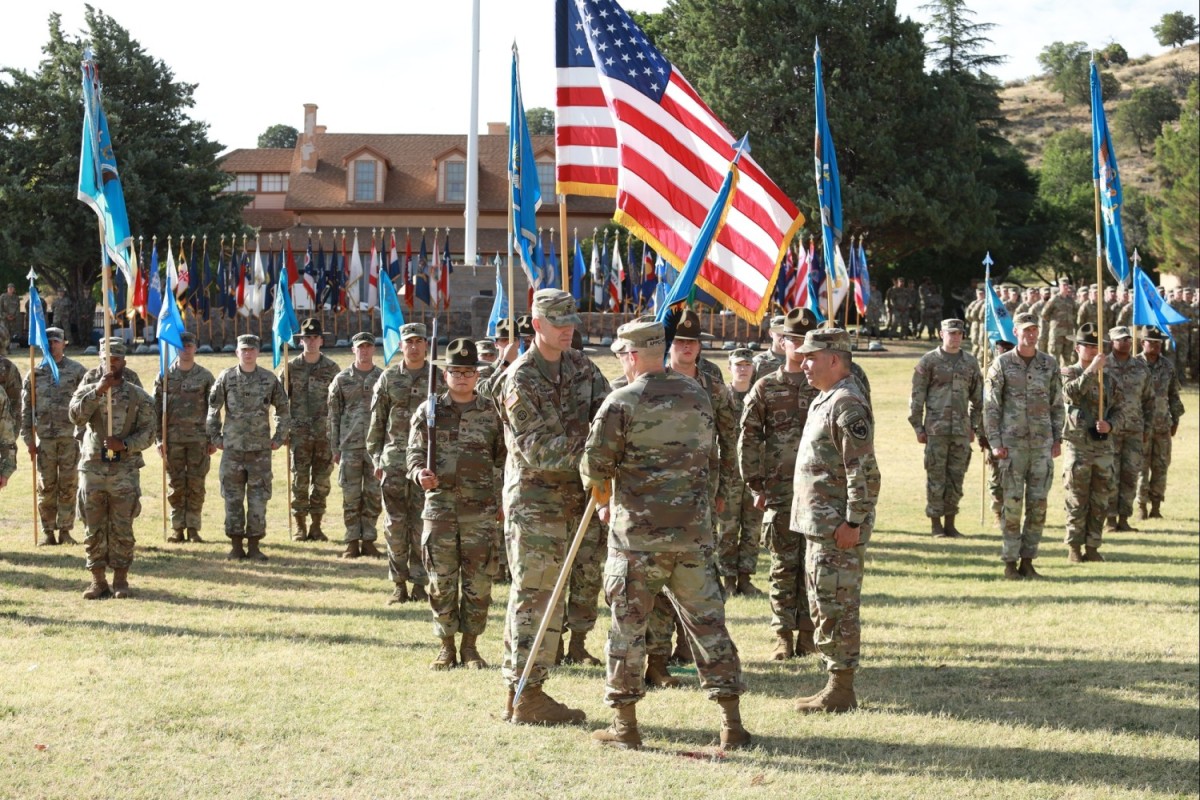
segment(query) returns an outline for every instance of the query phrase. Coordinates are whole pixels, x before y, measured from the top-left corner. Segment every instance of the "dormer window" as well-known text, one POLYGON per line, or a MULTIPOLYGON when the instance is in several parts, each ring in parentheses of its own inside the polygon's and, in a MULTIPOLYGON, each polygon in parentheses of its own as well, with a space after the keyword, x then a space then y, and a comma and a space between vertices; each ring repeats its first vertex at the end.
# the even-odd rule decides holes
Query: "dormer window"
POLYGON ((374 159, 362 158, 353 162, 354 166, 353 173, 353 201, 358 202, 375 202, 377 198, 377 184, 378 164, 374 159))
POLYGON ((466 168, 465 153, 460 147, 455 147, 436 156, 434 160, 437 177, 437 196, 438 202, 460 204, 466 202, 466 168))

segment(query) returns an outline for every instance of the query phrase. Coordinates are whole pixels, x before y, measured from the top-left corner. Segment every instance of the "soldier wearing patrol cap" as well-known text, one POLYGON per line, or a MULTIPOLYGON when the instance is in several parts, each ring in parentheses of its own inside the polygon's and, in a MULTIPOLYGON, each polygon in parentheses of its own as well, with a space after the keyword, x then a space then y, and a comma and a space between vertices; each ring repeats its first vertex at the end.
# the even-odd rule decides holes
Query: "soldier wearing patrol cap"
MULTIPOLYGON (((716 559, 718 574, 724 579, 726 592, 751 596, 762 595, 761 591, 751 583, 751 576, 756 572, 763 512, 754 506, 754 495, 739 474, 729 485, 724 512, 720 515, 716 559)), ((729 359, 731 381, 727 388, 735 418, 740 420, 745 401, 754 383, 753 351, 747 348, 738 348, 730 352, 729 359)))
POLYGON ((849 335, 842 329, 828 328, 809 331, 797 351, 803 354, 803 369, 807 380, 819 393, 811 403, 796 457, 790 527, 806 536, 806 586, 811 616, 816 627, 815 644, 830 675, 824 690, 799 700, 795 708, 799 713, 843 712, 857 707, 853 676, 859 664, 860 634, 859 612, 865 550, 872 532, 881 480, 874 450, 874 422, 872 410, 853 379, 849 369, 852 358, 849 335))
POLYGON ((785 360, 782 342, 782 335, 785 319, 785 315, 776 315, 771 317, 768 332, 771 341, 771 345, 769 349, 754 356, 753 360, 754 370, 752 383, 779 368, 785 360))
POLYGON ((1127 326, 1115 326, 1108 331, 1113 351, 1106 357, 1104 371, 1106 375, 1111 375, 1119 387, 1126 406, 1119 425, 1115 426, 1109 436, 1113 445, 1114 481, 1106 514, 1106 526, 1109 531, 1131 532, 1137 530, 1128 523, 1133 511, 1138 479, 1143 460, 1143 438, 1146 427, 1153 417, 1155 400, 1146 361, 1135 357, 1132 351, 1132 332, 1127 326))
POLYGON ((972 444, 975 437, 982 435, 982 395, 983 377, 975 356, 961 350, 965 321, 948 318, 940 323, 942 345, 925 354, 914 368, 908 420, 924 450, 927 504, 925 511, 931 522, 931 532, 936 537, 961 537, 955 522, 963 492, 963 480, 970 462, 972 444))
POLYGON ((481 362, 485 365, 494 363, 500 354, 495 342, 489 339, 475 341, 475 345, 481 362))
POLYGON ((17 294, 15 285, 10 282, 7 286, 5 293, 0 296, 0 324, 7 332, 0 344, 1 352, 6 352, 10 341, 10 337, 19 337, 22 331, 20 307, 20 298, 17 294))
POLYGON ((22 385, 20 433, 31 458, 36 455, 38 476, 37 503, 41 526, 39 545, 76 544, 70 534, 75 520, 78 481, 77 468, 80 452, 75 427, 69 419, 69 403, 85 372, 85 367, 63 354, 67 343, 63 329, 52 326, 46 330, 50 351, 43 354, 43 362, 26 377, 22 385), (59 373, 56 382, 47 362, 53 360, 59 373), (56 529, 59 533, 57 542, 54 533, 56 529))
POLYGON ((1140 519, 1161 518, 1160 504, 1164 500, 1167 472, 1171 461, 1172 439, 1178 430, 1179 421, 1184 412, 1184 406, 1180 398, 1180 383, 1177 373, 1162 353, 1167 337, 1160 329, 1152 327, 1145 330, 1142 341, 1142 353, 1138 356, 1148 367, 1154 400, 1153 416, 1148 418, 1144 445, 1143 464, 1138 486, 1138 505, 1140 519))
POLYGON ((1068 278, 1062 278, 1059 282, 1059 293, 1050 299, 1041 309, 1040 316, 1043 324, 1048 326, 1048 353, 1056 358, 1061 366, 1066 366, 1071 362, 1072 356, 1070 337, 1074 329, 1077 312, 1073 289, 1068 278))
POLYGON ((166 462, 172 533, 167 541, 178 543, 186 540, 200 543, 206 478, 210 468, 211 456, 217 449, 209 439, 206 427, 208 401, 215 379, 210 371, 196 363, 197 337, 191 331, 180 334, 183 346, 174 364, 156 378, 154 389, 154 402, 158 449, 166 462), (164 447, 164 416, 168 421, 164 447))
POLYGON ((370 419, 371 398, 382 371, 374 362, 375 338, 371 332, 358 332, 351 338, 354 362, 338 373, 329 387, 328 400, 329 445, 338 469, 338 481, 342 491, 345 548, 340 557, 351 560, 360 556, 383 557, 375 543, 377 539, 376 528, 382 505, 381 486, 366 448, 367 431, 370 419))
POLYGON ((402 360, 384 370, 377 382, 372 397, 370 424, 366 445, 375 467, 375 477, 381 481, 389 573, 394 589, 387 603, 394 604, 410 601, 423 602, 428 599, 425 589, 428 579, 421 561, 420 545, 423 496, 407 475, 406 457, 412 414, 427 395, 430 366, 427 361, 428 337, 426 326, 420 323, 408 323, 401 327, 402 360), (410 581, 413 585, 411 595, 407 586, 410 581))
POLYGON ((217 378, 209 395, 206 427, 210 441, 222 452, 219 474, 222 496, 225 502, 225 533, 232 543, 227 558, 267 561, 259 543, 266 534, 266 507, 272 493, 272 452, 284 444, 289 430, 289 401, 278 378, 268 370, 256 364, 261 344, 258 336, 244 333, 237 338, 236 356, 239 364, 223 370, 217 378), (274 432, 268 411, 274 408, 274 432))

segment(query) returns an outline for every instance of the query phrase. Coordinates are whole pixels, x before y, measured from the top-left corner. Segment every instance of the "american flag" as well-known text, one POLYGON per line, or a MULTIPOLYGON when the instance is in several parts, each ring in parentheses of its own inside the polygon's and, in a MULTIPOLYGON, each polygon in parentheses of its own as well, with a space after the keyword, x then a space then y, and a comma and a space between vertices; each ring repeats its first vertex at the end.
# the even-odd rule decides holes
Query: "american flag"
MULTIPOLYGON (((613 0, 557 0, 557 53, 558 83, 556 149, 558 192, 617 197, 616 221, 634 232, 677 268, 683 267, 729 167, 735 140, 686 79, 655 49, 623 9, 613 0)), ((698 285, 736 313, 757 321, 766 313, 780 262, 791 239, 804 220, 796 207, 749 156, 742 160, 740 181, 725 223, 711 249, 699 277, 698 285)))

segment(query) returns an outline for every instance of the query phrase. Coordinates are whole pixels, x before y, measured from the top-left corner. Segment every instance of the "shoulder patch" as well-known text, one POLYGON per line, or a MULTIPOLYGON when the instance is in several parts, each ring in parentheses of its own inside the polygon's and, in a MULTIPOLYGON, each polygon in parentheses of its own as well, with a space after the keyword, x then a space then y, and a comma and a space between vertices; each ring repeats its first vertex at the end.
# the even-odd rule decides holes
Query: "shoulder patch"
POLYGON ((855 420, 848 426, 847 430, 857 439, 864 440, 867 438, 869 431, 866 421, 860 418, 855 420))

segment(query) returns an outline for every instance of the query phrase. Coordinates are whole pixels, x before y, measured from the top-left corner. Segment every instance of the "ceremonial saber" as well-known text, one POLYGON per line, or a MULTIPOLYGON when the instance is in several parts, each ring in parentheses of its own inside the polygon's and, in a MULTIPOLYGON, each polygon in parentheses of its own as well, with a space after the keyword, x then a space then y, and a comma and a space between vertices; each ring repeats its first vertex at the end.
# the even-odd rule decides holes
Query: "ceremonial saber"
POLYGON ((566 583, 569 578, 572 566, 597 505, 595 496, 589 492, 589 500, 576 533, 565 558, 534 640, 531 650, 524 667, 513 698, 514 709, 519 700, 534 665, 552 616, 553 611, 562 595, 566 583))

